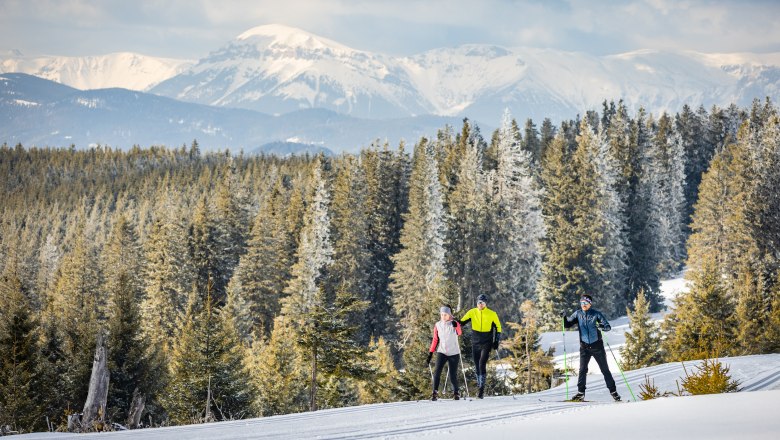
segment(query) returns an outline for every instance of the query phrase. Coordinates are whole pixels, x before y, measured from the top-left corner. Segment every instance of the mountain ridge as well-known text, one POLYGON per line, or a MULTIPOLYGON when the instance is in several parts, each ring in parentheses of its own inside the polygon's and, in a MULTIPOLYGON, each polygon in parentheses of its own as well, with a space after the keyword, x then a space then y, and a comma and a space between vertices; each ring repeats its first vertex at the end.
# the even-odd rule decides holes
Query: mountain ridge
MULTIPOLYGON (((641 106, 653 113, 678 111, 683 105, 749 105, 754 98, 780 98, 780 53, 705 53, 683 50, 662 51, 646 49, 601 56, 550 49, 474 44, 434 49, 415 55, 398 57, 354 49, 335 41, 289 26, 272 24, 251 28, 193 63, 176 63, 177 72, 161 68, 154 79, 147 78, 145 91, 189 102, 227 107, 243 108, 278 115, 308 108, 323 108, 359 118, 378 119, 412 117, 425 114, 454 117, 466 117, 480 121, 497 122, 506 107, 520 120, 530 117, 538 121, 547 117, 559 122, 591 109, 598 109, 604 100, 623 100, 631 111, 641 106)), ((13 55, 8 55, 0 64, 6 73, 13 55)), ((113 81, 93 79, 91 83, 113 83, 123 80, 118 77, 113 81)), ((47 73, 53 79, 58 65, 54 63, 47 73)), ((133 84, 117 85, 134 90, 133 84)), ((59 75, 60 80, 66 83, 67 76, 59 75)))

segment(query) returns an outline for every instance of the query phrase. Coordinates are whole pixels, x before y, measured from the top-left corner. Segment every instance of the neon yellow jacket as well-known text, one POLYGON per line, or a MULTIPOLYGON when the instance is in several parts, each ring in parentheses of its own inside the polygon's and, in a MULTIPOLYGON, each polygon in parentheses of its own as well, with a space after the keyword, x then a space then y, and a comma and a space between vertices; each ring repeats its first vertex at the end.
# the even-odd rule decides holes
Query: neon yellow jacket
POLYGON ((471 308, 459 321, 464 324, 471 320, 472 330, 476 332, 491 332, 494 324, 498 333, 502 331, 500 322, 496 312, 486 307, 482 311, 477 308, 471 308))

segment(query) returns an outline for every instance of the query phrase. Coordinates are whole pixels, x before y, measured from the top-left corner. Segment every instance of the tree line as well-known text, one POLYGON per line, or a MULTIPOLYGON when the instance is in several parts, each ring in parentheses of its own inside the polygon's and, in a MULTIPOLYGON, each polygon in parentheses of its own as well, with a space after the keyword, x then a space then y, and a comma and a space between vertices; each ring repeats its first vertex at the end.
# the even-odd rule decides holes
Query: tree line
POLYGON ((273 157, 201 151, 197 142, 178 148, 86 149, 0 147, 0 353, 0 424, 22 431, 64 428, 67 415, 80 412, 86 400, 98 336, 104 334, 110 385, 101 420, 133 427, 233 419, 413 398, 428 394, 428 371, 422 368, 439 305, 452 303, 454 311, 470 308, 477 294, 488 293, 510 329, 502 347, 519 375, 500 392, 549 388, 554 372, 548 354, 539 349, 539 331, 558 327, 560 311, 575 309, 581 294, 590 293, 609 318, 628 311, 633 325, 623 354, 629 367, 716 355, 773 352, 780 343, 780 212, 776 188, 780 187, 780 142, 777 109, 767 100, 749 108, 683 108, 679 113, 656 116, 612 102, 556 127, 548 118, 539 127, 530 119, 521 127, 508 113, 487 140, 469 119, 409 146, 372 145, 353 155, 273 157), (685 264, 693 284, 659 329, 646 316, 663 308, 659 280, 679 272, 685 264))

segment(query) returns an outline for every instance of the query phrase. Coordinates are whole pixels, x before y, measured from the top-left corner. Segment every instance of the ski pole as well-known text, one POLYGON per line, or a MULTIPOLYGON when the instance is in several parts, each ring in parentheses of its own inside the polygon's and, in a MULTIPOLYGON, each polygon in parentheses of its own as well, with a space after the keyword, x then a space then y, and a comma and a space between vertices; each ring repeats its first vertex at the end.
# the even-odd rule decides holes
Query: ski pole
POLYGON ((464 385, 466 390, 466 394, 469 399, 470 397, 470 395, 467 384, 467 379, 465 374, 465 370, 462 358, 462 354, 460 352, 459 354, 460 358, 460 362, 464 379, 464 385))
MULTIPOLYGON (((503 370, 504 382, 505 386, 509 386, 507 384, 507 373, 506 368, 504 365, 503 370)), ((501 359, 498 352, 500 350, 496 349, 496 357, 499 363, 501 362, 501 359)), ((510 392, 513 399, 516 399, 513 392, 512 394, 510 388, 510 392)))
POLYGON ((566 387, 566 400, 569 400, 568 376, 567 361, 566 349, 565 338, 566 340, 565 333, 565 317, 562 317, 562 329, 563 341, 564 363, 564 371, 566 387))
POLYGON ((614 359, 623 378, 625 383, 631 394, 634 401, 636 402, 637 400, 629 384, 628 383, 626 378, 619 363, 612 350, 605 336, 605 331, 601 330, 602 337, 614 359))
POLYGON ((448 378, 449 378, 449 371, 450 367, 449 366, 449 361, 447 364, 447 372, 445 378, 444 386, 442 390, 442 395, 446 394, 448 378))

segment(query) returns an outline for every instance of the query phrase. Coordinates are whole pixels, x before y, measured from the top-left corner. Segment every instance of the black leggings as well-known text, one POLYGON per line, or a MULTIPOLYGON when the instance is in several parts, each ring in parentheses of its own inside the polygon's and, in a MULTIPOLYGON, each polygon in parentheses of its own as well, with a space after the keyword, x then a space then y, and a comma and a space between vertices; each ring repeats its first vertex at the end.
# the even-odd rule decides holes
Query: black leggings
POLYGON ((596 361, 604 377, 605 382, 609 391, 616 392, 616 385, 608 366, 606 354, 602 339, 590 345, 580 342, 580 364, 578 380, 578 391, 584 393, 586 389, 586 379, 588 371, 588 365, 592 356, 596 361))
POLYGON ((484 343, 474 343, 472 346, 472 350, 473 358, 475 366, 475 375, 487 375, 486 368, 487 362, 489 358, 489 354, 491 349, 491 342, 486 342, 484 343))
POLYGON ((438 391, 440 382, 440 376, 445 364, 448 364, 449 372, 449 376, 454 392, 458 394, 457 371, 460 354, 457 354, 450 356, 437 352, 435 367, 433 374, 433 389, 438 391))

